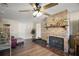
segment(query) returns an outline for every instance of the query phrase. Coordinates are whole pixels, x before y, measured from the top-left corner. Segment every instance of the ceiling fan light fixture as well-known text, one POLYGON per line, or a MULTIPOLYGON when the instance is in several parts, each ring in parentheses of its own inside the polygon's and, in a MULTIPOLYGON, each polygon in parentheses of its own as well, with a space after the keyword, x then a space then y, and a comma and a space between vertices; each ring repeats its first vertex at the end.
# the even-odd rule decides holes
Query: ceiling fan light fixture
POLYGON ((39 12, 37 15, 37 17, 40 17, 42 14, 42 12, 39 12))
POLYGON ((34 17, 38 17, 42 15, 42 12, 35 11, 33 14, 34 17))
POLYGON ((39 11, 35 11, 33 14, 34 17, 37 16, 38 12, 39 11))

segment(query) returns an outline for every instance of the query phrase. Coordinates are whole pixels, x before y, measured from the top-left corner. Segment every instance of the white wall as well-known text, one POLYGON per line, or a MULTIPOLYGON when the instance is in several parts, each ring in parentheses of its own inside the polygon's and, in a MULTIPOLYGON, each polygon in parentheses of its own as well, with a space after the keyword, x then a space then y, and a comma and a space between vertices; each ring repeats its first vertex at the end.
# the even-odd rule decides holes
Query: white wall
POLYGON ((79 11, 75 12, 70 13, 70 32, 71 34, 75 34, 75 33, 79 32, 79 11))
POLYGON ((32 37, 31 33, 30 33, 33 27, 33 23, 26 23, 28 22, 24 23, 19 21, 7 19, 2 19, 3 23, 11 24, 10 25, 10 34, 16 37, 17 38, 21 38, 28 39, 32 37))
POLYGON ((28 21, 26 24, 26 28, 25 35, 27 39, 33 38, 32 37, 31 31, 33 28, 33 23, 31 22, 29 23, 28 21))
POLYGON ((36 38, 41 38, 41 23, 37 23, 36 26, 36 38))

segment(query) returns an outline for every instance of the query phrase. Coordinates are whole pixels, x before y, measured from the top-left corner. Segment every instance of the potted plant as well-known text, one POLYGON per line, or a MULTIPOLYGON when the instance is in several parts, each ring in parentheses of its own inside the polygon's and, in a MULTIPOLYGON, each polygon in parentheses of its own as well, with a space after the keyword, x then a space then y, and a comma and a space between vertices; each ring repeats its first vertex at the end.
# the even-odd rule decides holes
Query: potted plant
POLYGON ((32 35, 32 39, 35 39, 36 34, 36 30, 34 29, 32 29, 31 33, 32 35))

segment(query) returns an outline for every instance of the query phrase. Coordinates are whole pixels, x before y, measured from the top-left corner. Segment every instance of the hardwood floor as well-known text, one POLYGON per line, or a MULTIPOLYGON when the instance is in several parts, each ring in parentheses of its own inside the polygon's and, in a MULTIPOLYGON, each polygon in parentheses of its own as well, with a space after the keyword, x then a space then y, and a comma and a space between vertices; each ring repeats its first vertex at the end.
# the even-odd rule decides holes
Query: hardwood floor
POLYGON ((41 46, 34 43, 30 40, 26 40, 25 45, 24 43, 24 47, 17 47, 16 49, 12 49, 12 56, 57 56, 59 55, 55 53, 50 51, 50 50, 47 49, 41 46))

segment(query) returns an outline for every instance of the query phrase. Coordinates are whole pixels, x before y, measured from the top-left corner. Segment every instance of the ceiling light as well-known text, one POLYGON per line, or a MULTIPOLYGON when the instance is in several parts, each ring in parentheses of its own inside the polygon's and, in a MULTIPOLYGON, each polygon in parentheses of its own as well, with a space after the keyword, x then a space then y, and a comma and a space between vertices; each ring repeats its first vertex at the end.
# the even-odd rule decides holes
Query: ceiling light
POLYGON ((33 14, 34 17, 37 16, 38 12, 39 11, 35 11, 33 14))
POLYGON ((38 17, 42 15, 42 13, 37 11, 36 10, 33 14, 34 17, 38 17))
POLYGON ((40 11, 37 15, 37 17, 41 16, 42 14, 40 11))

